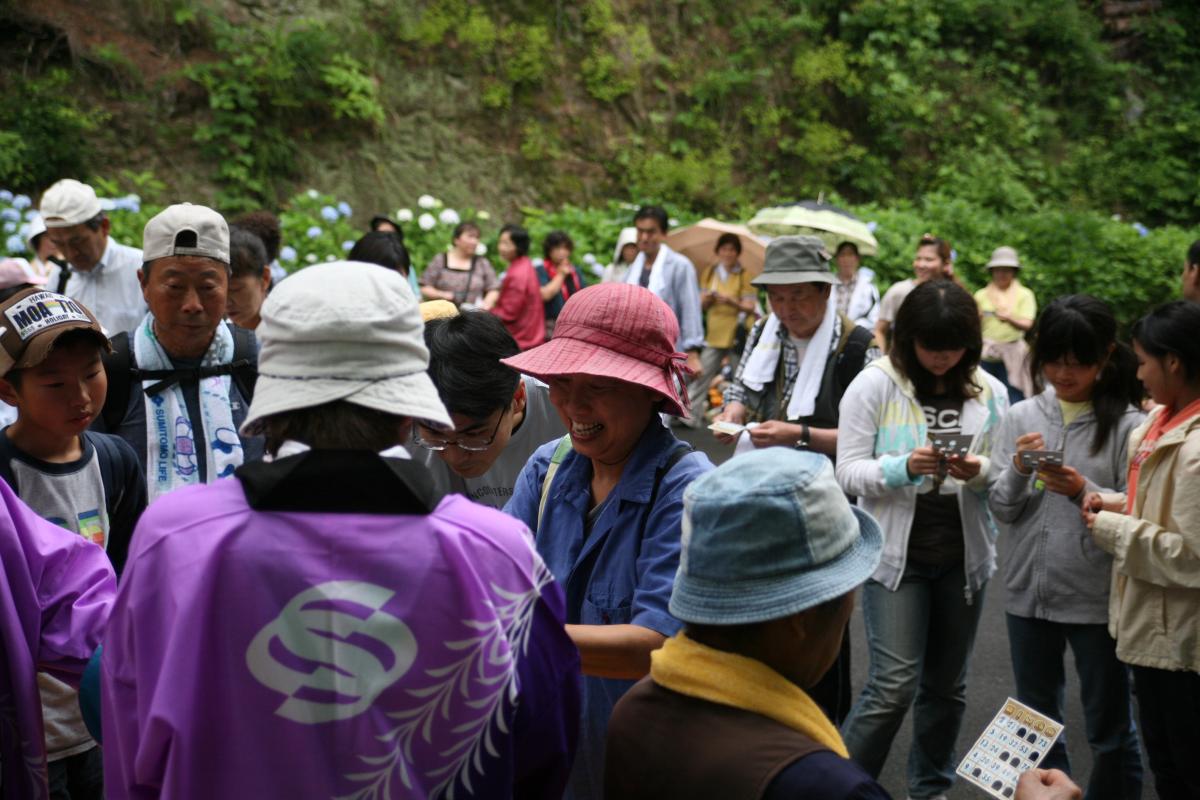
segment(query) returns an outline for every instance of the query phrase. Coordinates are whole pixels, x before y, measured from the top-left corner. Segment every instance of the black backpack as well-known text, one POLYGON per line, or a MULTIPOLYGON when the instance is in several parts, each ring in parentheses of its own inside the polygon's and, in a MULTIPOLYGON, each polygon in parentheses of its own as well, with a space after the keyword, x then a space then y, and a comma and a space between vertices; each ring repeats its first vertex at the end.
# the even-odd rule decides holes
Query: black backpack
POLYGON ((248 330, 228 325, 234 339, 234 354, 230 364, 205 366, 190 370, 142 370, 133 365, 132 350, 127 331, 111 337, 112 352, 104 356, 103 361, 108 380, 108 392, 101 415, 107 431, 114 432, 123 421, 129 406, 133 385, 156 379, 163 382, 146 390, 147 394, 155 394, 177 380, 182 372, 197 380, 217 375, 229 374, 247 404, 252 400, 257 374, 256 360, 257 348, 254 334, 248 330))

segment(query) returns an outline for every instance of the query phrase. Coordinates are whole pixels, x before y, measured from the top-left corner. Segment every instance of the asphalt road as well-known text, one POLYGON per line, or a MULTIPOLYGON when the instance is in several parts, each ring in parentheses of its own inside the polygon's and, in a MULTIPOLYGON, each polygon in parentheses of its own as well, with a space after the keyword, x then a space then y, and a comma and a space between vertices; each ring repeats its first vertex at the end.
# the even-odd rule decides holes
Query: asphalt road
MULTIPOLYGON (((965 754, 1007 698, 1015 693, 1004 616, 1005 591, 1002 574, 997 572, 985 592, 984 608, 970 666, 967 691, 967 710, 958 740, 958 758, 965 754)), ((1068 648, 1066 672, 1068 677, 1066 694, 1065 733, 1074 780, 1085 788, 1090 769, 1091 759, 1084 733, 1083 713, 1073 659, 1068 648)), ((905 765, 911 741, 911 713, 894 743, 880 780, 892 796, 903 800, 907 795, 905 765)), ((857 607, 852 622, 852 670, 856 694, 866 681, 868 658, 861 612, 857 607)), ((675 428, 677 435, 691 442, 718 464, 730 457, 732 448, 719 445, 708 430, 691 431, 675 428)), ((991 796, 973 785, 960 780, 947 795, 952 800, 981 800, 991 796)), ((1158 800, 1148 770, 1142 796, 1148 800, 1158 800)), ((997 545, 1003 549, 1003 533, 997 545)))

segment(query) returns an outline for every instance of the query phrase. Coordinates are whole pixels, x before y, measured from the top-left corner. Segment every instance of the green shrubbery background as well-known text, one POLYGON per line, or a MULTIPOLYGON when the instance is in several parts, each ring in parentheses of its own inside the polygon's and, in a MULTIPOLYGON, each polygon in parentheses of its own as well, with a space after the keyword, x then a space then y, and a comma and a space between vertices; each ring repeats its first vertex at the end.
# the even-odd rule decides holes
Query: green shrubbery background
MULTIPOLYGON (((871 264, 884 284, 907 274, 915 237, 928 230, 951 239, 967 282, 980 286, 987 254, 1000 243, 1016 246, 1029 266, 1024 278, 1042 298, 1087 289, 1110 299, 1126 319, 1173 293, 1183 253, 1200 223, 1200 64, 1195 55, 1200 3, 1172 0, 1132 15, 1099 0, 708 0, 322 0, 15 0, 0 9, 0 95, 9 111, 0 122, 0 185, 32 195, 65 175, 110 182, 108 195, 140 194, 144 209, 184 199, 211 204, 228 213, 262 207, 284 211, 285 232, 300 264, 337 255, 372 214, 416 207, 417 196, 430 193, 463 219, 485 209, 485 240, 492 246, 499 221, 524 220, 536 235, 563 226, 600 264, 608 262, 617 230, 629 222, 629 203, 664 200, 682 223, 706 214, 744 221, 760 206, 823 195, 878 223, 882 255, 871 264), (340 202, 355 210, 330 222, 319 211, 340 202)), ((418 265, 446 242, 446 223, 422 231, 413 220, 405 228, 418 265)), ((132 219, 121 237, 136 242, 140 228, 132 219)))

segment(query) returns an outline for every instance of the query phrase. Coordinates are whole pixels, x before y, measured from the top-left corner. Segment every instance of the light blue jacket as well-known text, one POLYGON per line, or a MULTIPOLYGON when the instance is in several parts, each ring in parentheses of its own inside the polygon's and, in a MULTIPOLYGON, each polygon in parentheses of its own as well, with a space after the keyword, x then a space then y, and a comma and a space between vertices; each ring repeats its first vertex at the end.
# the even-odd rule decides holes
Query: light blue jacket
MULTIPOLYGON (((683 456, 662 479, 655 496, 655 477, 681 443, 657 419, 647 426, 606 506, 587 537, 583 525, 591 505, 592 462, 574 451, 567 454, 554 477, 540 526, 537 515, 544 479, 558 440, 540 446, 518 477, 513 496, 504 510, 534 530, 537 550, 567 593, 567 623, 592 625, 631 624, 648 628, 670 638, 682 624, 668 613, 668 605, 680 554, 683 492, 691 482, 714 467, 706 455, 696 451, 683 456)), ((568 797, 577 800, 603 798, 604 750, 608 721, 616 703, 635 681, 584 676, 583 722, 568 797)))
MULTIPOLYGON (((848 387, 840 405, 836 473, 840 485, 847 494, 858 497, 858 505, 878 520, 885 534, 883 557, 872 578, 894 592, 898 588, 906 566, 908 544, 918 494, 934 490, 930 476, 908 477, 907 458, 914 449, 927 443, 928 434, 925 418, 911 382, 897 373, 887 356, 869 364, 848 387)), ((995 541, 997 530, 986 501, 993 436, 1008 406, 1005 386, 982 370, 977 368, 973 381, 984 389, 978 397, 963 402, 962 432, 973 436, 970 452, 982 461, 980 474, 966 484, 948 477, 943 485, 957 492, 964 533, 966 585, 963 592, 969 599, 984 586, 996 569, 995 541)))

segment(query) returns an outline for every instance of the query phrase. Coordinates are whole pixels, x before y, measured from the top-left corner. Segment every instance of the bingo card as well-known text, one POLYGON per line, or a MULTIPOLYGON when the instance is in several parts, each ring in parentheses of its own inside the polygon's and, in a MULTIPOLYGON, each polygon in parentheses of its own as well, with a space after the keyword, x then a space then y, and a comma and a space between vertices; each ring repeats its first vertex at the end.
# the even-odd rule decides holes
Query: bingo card
POLYGON ((958 767, 957 773, 1001 800, 1012 800, 1019 775, 1038 765, 1062 732, 1063 725, 1009 697, 958 767))

